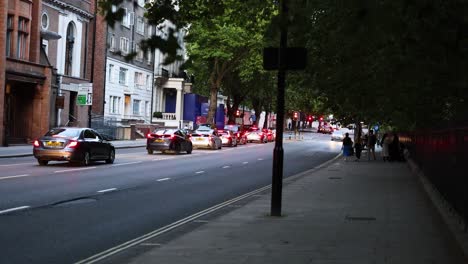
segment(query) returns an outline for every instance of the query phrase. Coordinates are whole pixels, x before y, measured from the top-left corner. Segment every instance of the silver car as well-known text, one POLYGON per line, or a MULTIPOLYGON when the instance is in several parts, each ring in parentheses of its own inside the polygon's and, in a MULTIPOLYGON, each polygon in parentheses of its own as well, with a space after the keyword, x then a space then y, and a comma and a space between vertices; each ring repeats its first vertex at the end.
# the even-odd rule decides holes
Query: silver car
POLYGON ((201 130, 197 130, 191 134, 191 140, 193 147, 194 148, 202 148, 217 149, 221 149, 222 147, 222 141, 218 135, 216 130, 210 129, 206 129, 201 130))

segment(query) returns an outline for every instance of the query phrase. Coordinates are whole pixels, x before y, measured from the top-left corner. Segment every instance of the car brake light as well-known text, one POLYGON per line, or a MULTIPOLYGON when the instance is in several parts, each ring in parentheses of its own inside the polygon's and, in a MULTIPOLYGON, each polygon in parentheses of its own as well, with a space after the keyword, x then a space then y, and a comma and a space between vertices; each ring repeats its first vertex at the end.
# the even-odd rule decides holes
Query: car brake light
POLYGON ((77 146, 78 144, 78 142, 76 141, 70 141, 67 146, 69 148, 73 148, 77 146))
POLYGON ((33 144, 35 147, 39 147, 40 145, 39 141, 37 140, 35 140, 33 144))
POLYGON ((174 139, 175 137, 175 135, 173 133, 170 137, 170 139, 174 139))

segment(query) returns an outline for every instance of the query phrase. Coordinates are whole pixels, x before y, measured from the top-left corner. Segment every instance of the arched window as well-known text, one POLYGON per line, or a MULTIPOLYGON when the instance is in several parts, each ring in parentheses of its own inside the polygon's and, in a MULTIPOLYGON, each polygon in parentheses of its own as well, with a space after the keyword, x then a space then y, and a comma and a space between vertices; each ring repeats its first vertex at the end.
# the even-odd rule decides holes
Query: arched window
POLYGON ((65 63, 65 75, 69 75, 69 77, 72 73, 73 57, 73 50, 75 38, 75 27, 73 23, 72 22, 68 24, 66 36, 65 63))

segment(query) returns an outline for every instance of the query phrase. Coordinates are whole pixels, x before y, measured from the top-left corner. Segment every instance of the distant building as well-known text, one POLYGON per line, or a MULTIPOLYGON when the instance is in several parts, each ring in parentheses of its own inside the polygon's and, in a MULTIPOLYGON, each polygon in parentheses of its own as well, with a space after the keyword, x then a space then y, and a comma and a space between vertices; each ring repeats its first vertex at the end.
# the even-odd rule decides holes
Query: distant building
POLYGON ((150 50, 145 54, 139 46, 140 40, 151 37, 155 32, 155 27, 148 24, 146 18, 144 18, 145 9, 144 7, 145 1, 139 0, 132 1, 124 1, 120 7, 124 9, 124 16, 122 20, 117 22, 113 28, 107 26, 107 42, 105 84, 104 100, 105 104, 103 113, 105 118, 114 120, 122 125, 136 123, 149 123, 151 119, 151 106, 153 90, 153 83, 154 55, 150 50), (124 57, 132 52, 136 52, 137 55, 132 59, 128 61, 124 57))

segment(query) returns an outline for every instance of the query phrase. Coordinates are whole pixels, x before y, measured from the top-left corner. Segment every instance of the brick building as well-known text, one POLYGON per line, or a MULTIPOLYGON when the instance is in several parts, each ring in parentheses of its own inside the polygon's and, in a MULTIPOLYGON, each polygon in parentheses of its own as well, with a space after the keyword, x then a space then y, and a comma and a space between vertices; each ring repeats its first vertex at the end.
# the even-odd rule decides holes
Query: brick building
POLYGON ((27 1, 19 0, 0 1, 0 51, 0 99, 0 141, 2 145, 27 142, 43 134, 49 129, 50 123, 49 115, 52 84, 52 68, 48 63, 40 44, 40 19, 42 0, 27 1))

